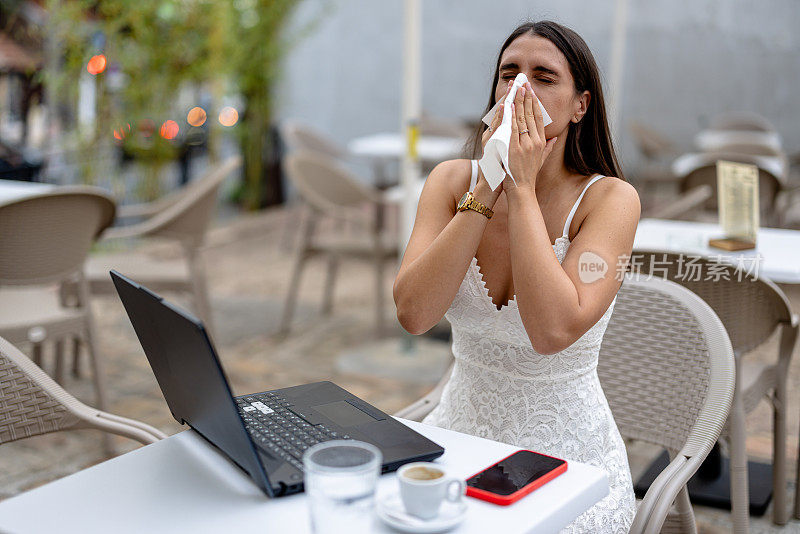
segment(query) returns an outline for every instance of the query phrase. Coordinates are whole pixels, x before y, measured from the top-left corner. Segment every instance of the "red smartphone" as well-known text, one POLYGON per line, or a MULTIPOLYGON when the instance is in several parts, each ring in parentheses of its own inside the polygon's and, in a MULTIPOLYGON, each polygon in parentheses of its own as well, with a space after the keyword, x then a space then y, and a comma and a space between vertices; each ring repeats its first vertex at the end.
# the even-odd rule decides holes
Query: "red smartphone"
POLYGON ((501 460, 467 479, 467 495, 496 504, 505 506, 510 505, 567 470, 567 461, 527 450, 520 450, 501 460))

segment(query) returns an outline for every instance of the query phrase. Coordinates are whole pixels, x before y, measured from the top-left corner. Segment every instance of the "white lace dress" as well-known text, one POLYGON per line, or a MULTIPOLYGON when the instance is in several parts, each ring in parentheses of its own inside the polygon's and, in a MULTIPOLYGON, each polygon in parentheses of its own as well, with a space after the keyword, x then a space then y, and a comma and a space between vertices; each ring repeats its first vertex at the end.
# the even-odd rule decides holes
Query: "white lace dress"
MULTIPOLYGON (((477 264, 477 260, 473 258, 455 298, 445 316, 452 325, 454 364, 452 376, 444 388, 440 404, 424 419, 426 423, 601 467, 608 473, 610 493, 562 531, 570 533, 627 533, 637 510, 625 447, 601 388, 596 370, 601 342, 616 301, 616 297, 598 322, 573 344, 557 354, 543 355, 534 350, 525 330, 514 298, 499 311, 489 296, 477 264)), ((568 217, 563 235, 552 246, 560 263, 569 248, 568 228, 585 188, 568 217)), ((473 188, 476 175, 473 161, 473 188)), ((602 175, 588 183, 587 188, 602 175)))

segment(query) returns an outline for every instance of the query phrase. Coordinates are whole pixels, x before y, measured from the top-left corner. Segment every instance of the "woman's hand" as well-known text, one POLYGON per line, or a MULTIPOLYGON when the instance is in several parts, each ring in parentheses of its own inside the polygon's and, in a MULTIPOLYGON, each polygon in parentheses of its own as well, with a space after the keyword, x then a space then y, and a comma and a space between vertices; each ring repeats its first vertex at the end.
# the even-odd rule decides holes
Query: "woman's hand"
MULTIPOLYGON (((502 186, 493 191, 491 189, 483 174, 482 170, 479 165, 478 172, 478 178, 476 186, 473 192, 476 198, 491 209, 495 203, 502 191, 502 186)), ((502 122, 504 108, 501 104, 496 112, 488 128, 483 132, 481 144, 483 149, 485 149, 486 144, 491 137, 502 122)), ((507 86, 506 97, 514 81, 510 80, 507 86)))
POLYGON ((530 82, 518 89, 512 107, 513 116, 509 150, 509 167, 514 178, 513 182, 507 176, 503 183, 504 190, 509 191, 516 187, 534 189, 537 176, 544 162, 554 147, 557 137, 547 140, 544 131, 544 122, 538 100, 533 91, 530 82))

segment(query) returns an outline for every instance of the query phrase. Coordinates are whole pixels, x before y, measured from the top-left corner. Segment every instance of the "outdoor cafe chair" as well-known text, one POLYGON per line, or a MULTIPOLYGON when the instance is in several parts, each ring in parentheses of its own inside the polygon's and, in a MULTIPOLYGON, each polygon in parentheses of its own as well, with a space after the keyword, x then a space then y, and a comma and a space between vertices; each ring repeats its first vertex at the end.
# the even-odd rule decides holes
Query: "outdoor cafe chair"
POLYGON ((285 335, 289 331, 298 295, 301 276, 308 260, 315 256, 327 257, 327 270, 322 307, 323 315, 332 312, 335 281, 340 260, 356 258, 367 259, 373 263, 375 275, 374 293, 376 310, 376 329, 379 335, 383 332, 385 322, 386 282, 384 278, 386 264, 398 255, 397 241, 386 237, 377 218, 364 222, 361 207, 368 205, 377 206, 384 201, 380 192, 361 183, 346 169, 328 156, 303 150, 299 150, 285 157, 284 166, 288 176, 297 189, 308 210, 301 224, 301 237, 297 247, 291 280, 287 290, 279 332, 285 335), (347 220, 370 226, 371 230, 368 240, 350 238, 346 236, 318 236, 317 228, 322 219, 347 220))
POLYGON ((113 252, 92 254, 86 264, 86 274, 92 294, 116 294, 108 271, 115 269, 156 292, 171 291, 188 294, 192 297, 196 312, 208 329, 213 330, 212 312, 209 301, 205 272, 201 256, 202 247, 216 206, 219 188, 225 179, 241 165, 241 158, 235 155, 212 168, 200 178, 183 188, 177 198, 173 198, 151 217, 132 225, 109 229, 102 236, 103 241, 131 238, 164 239, 180 243, 184 258, 174 259, 162 259, 135 252, 113 252))
POLYGON ((14 345, 33 344, 34 361, 41 362, 41 345, 47 341, 55 341, 57 349, 55 377, 63 381, 63 361, 61 350, 66 339, 80 339, 88 352, 99 409, 105 410, 106 402, 101 358, 98 354, 95 327, 89 303, 88 285, 83 273, 84 264, 91 246, 102 231, 113 223, 115 211, 115 201, 103 190, 92 187, 62 187, 49 192, 23 198, 0 205, 0 335, 14 345), (75 298, 71 306, 65 306, 60 298, 58 287, 66 281, 73 285, 75 298))
MULTIPOLYGON (((628 272, 622 285, 600 349, 598 375, 621 435, 627 439, 635 439, 668 448, 672 460, 656 479, 638 506, 630 533, 697 532, 686 484, 713 447, 727 419, 733 396, 735 367, 732 347, 724 326, 710 307, 692 292, 672 282, 658 279, 646 280, 628 272)), ((437 405, 446 381, 442 380, 429 395, 395 414, 399 417, 421 419, 437 405)), ((453 367, 444 375, 449 377, 453 367)))
POLYGON ((167 437, 164 433, 145 423, 119 416, 85 405, 63 389, 18 349, 5 339, 0 338, 0 444, 51 432, 72 429, 96 429, 130 438, 146 445, 167 437))
POLYGON ((717 172, 716 165, 718 160, 724 160, 757 165, 759 173, 759 183, 758 187, 760 220, 764 225, 774 226, 780 224, 784 215, 784 204, 778 196, 785 190, 784 178, 785 166, 778 158, 748 154, 723 152, 685 154, 674 161, 672 167, 677 179, 682 193, 689 191, 701 185, 709 185, 713 191, 703 206, 705 212, 702 219, 712 223, 717 221, 717 172))
POLYGON ((735 111, 737 112, 724 112, 713 117, 710 121, 709 128, 716 130, 734 130, 747 131, 774 132, 776 127, 766 118, 756 113, 735 111))
MULTIPOLYGON (((671 280, 694 292, 712 308, 727 329, 736 357, 737 373, 736 382, 741 404, 734 403, 731 419, 745 420, 745 414, 752 412, 764 397, 769 401, 773 409, 773 522, 781 525, 787 523, 786 494, 786 466, 788 387, 787 376, 798 333, 798 316, 793 312, 788 298, 776 284, 757 273, 755 264, 752 268, 717 261, 711 257, 650 250, 633 250, 630 268, 641 273, 671 280), (745 356, 773 336, 777 331, 780 336, 777 356, 771 362, 749 361, 745 356)), ((735 434, 729 424, 722 433, 730 439, 732 456, 736 450, 745 455, 745 433, 735 434)), ((747 488, 747 469, 734 473, 732 468, 732 486, 738 476, 738 486, 747 488)), ((747 507, 748 497, 745 489, 741 506, 747 507)))

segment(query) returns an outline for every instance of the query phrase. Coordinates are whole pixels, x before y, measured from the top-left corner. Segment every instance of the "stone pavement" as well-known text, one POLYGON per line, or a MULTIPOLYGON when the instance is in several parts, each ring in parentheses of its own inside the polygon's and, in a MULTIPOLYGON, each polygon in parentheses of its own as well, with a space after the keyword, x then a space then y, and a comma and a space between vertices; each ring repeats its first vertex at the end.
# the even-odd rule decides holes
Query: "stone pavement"
MULTIPOLYGON (((292 265, 292 253, 286 245, 285 228, 294 226, 294 210, 275 209, 256 214, 238 215, 218 221, 210 235, 205 255, 215 320, 215 342, 235 395, 326 379, 331 380, 391 414, 426 393, 439 378, 449 362, 448 344, 431 336, 416 344, 416 354, 403 354, 405 338, 395 320, 389 337, 377 341, 373 335, 374 308, 370 291, 364 291, 365 280, 371 290, 372 270, 368 264, 345 260, 340 268, 332 316, 322 317, 319 313, 324 276, 323 261, 311 261, 304 275, 293 330, 285 339, 275 334, 292 265)), ((128 320, 116 297, 95 297, 93 307, 98 324, 100 352, 106 364, 106 378, 111 412, 148 422, 170 435, 181 430, 170 414, 128 320)), ((100 432, 90 430, 54 433, 0 446, 0 500, 108 459, 101 450, 100 432)), ((748 418, 748 452, 751 458, 771 457, 771 419, 769 406, 764 401, 748 418)), ((790 371, 789 466, 793 498, 800 402, 800 359, 796 354, 790 371)), ((701 533, 730 532, 729 513, 696 506, 701 533)), ((87 404, 94 403, 91 381, 86 376, 77 379, 68 377, 64 387, 87 404)), ((634 476, 643 471, 657 450, 634 444, 629 451, 634 476)), ((795 520, 782 529, 772 526, 768 518, 771 508, 765 518, 753 518, 752 532, 800 532, 800 522, 795 520)), ((131 248, 168 258, 178 253, 170 245, 133 243, 131 248)), ((140 444, 114 435, 113 442, 119 454, 137 448, 140 444)), ((778 340, 773 339, 750 357, 774 358, 778 340)), ((786 288, 795 309, 800 311, 800 288, 786 288)), ((393 301, 387 299, 387 317, 394 318, 393 301)), ((387 272, 386 291, 390 296, 393 272, 387 272)), ((337 227, 326 229, 331 232, 353 231, 337 227)), ((44 370, 52 369, 46 352, 44 370)), ((190 303, 166 296, 190 308, 190 303)))

